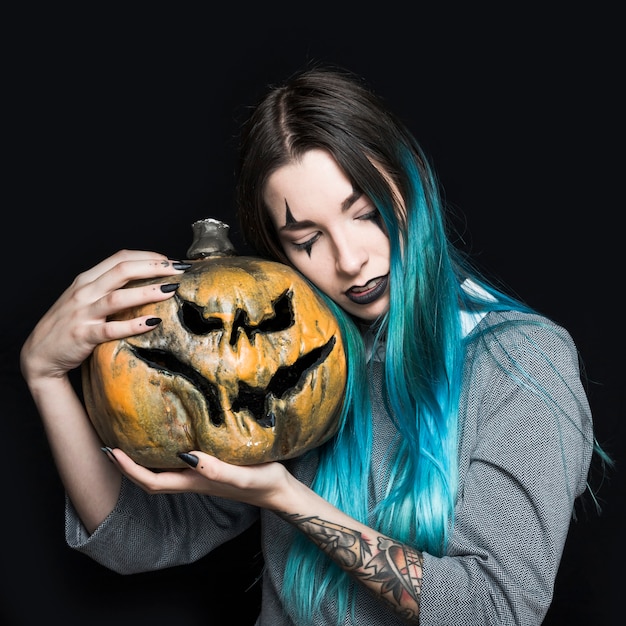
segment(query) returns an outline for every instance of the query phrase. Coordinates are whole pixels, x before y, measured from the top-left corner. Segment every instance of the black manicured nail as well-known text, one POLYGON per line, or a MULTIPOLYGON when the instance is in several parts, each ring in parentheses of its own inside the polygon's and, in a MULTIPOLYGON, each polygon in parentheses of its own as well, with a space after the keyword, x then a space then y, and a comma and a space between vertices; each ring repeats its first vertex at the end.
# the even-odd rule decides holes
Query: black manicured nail
POLYGON ((172 267, 177 270, 186 270, 192 267, 192 263, 178 262, 172 262, 172 267))
POLYGON ((113 452, 111 448, 107 446, 104 446, 100 448, 106 455, 110 462, 115 462, 117 461, 113 452))
POLYGON ((161 318, 155 317, 146 320, 146 325, 151 327, 156 326, 162 322, 161 318))
POLYGON ((161 284, 160 288, 163 293, 169 293, 176 290, 180 285, 180 283, 170 283, 166 284, 161 284))
POLYGON ((188 453, 179 453, 178 456, 180 459, 189 465, 194 468, 198 466, 199 459, 198 457, 192 454, 188 453))

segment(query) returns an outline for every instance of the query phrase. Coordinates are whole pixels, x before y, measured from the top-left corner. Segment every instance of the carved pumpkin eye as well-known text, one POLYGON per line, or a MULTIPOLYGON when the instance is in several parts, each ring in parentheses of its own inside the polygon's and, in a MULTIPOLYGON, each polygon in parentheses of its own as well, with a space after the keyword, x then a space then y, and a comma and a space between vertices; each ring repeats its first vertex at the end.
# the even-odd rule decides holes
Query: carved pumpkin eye
POLYGON ((148 314, 161 317, 163 322, 148 333, 99 345, 83 367, 83 392, 88 413, 104 444, 123 448, 136 462, 154 468, 186 467, 176 456, 180 452, 199 449, 231 463, 248 464, 291 458, 327 441, 336 431, 343 401, 346 373, 345 353, 337 321, 320 298, 295 271, 284 265, 255 258, 229 255, 192 261, 193 268, 180 277, 180 286, 173 298, 126 312, 121 318, 148 314))
MULTIPOLYGON (((250 324, 246 310, 236 309, 230 339, 230 344, 235 345, 240 330, 246 333, 251 342, 254 343, 254 335, 259 332, 265 333, 282 331, 291 327, 294 323, 294 317, 291 302, 292 294, 288 289, 272 303, 273 314, 264 319, 258 325, 250 324)), ((179 310, 179 315, 181 323, 188 331, 194 334, 201 335, 224 329, 224 324, 220 318, 204 318, 203 309, 194 302, 183 301, 179 310)))

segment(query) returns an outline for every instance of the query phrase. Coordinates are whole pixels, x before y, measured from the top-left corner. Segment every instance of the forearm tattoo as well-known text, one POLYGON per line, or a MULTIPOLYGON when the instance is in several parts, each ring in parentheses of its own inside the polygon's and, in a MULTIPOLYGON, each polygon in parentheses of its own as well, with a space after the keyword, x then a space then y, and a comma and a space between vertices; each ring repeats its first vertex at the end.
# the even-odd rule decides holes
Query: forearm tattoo
POLYGON ((288 514, 276 511, 279 516, 293 524, 301 531, 343 569, 360 581, 370 590, 387 602, 398 616, 410 622, 418 622, 422 577, 423 557, 421 553, 408 546, 381 535, 371 540, 355 530, 313 517, 305 517, 294 514, 288 514))

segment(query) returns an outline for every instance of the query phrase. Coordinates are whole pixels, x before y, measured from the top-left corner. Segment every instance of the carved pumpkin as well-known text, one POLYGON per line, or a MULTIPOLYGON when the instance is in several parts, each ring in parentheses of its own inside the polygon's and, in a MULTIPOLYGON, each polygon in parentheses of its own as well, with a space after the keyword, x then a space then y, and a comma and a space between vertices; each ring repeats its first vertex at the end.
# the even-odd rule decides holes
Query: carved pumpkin
MULTIPOLYGON (((104 444, 122 449, 140 464, 156 469, 186 467, 176 454, 199 449, 228 462, 243 465, 293 458, 325 442, 336 432, 343 399, 346 376, 345 354, 337 321, 324 303, 295 270, 285 265, 253 257, 235 256, 229 242, 213 246, 211 231, 228 231, 228 226, 212 219, 194 223, 196 238, 188 252, 193 267, 178 278, 180 285, 172 299, 128 310, 126 317, 147 314, 162 318, 162 323, 147 333, 99 345, 82 367, 83 392, 88 414, 104 444)), ((172 282, 171 277, 143 282, 155 283, 172 282)))

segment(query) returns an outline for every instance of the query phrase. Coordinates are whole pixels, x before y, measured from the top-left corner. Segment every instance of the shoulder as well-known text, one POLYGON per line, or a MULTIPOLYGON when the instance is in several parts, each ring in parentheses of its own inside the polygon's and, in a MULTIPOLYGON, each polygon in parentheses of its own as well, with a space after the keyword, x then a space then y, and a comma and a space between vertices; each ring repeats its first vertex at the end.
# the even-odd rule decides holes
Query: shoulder
POLYGON ((488 312, 467 338, 464 368, 464 383, 474 397, 478 394, 486 405, 499 405, 504 397, 515 395, 529 403, 531 396, 542 403, 567 405, 571 411, 587 413, 586 393, 581 376, 579 353, 570 333, 562 326, 542 315, 512 311, 488 312))
POLYGON ((558 361, 578 361, 578 352, 573 339, 568 330, 548 317, 539 314, 508 310, 506 311, 492 311, 486 314, 467 337, 468 351, 486 351, 493 355, 503 356, 507 354, 523 361, 535 358, 539 355, 558 361))

